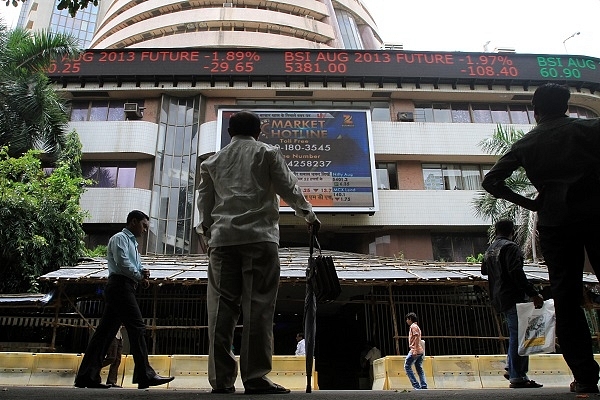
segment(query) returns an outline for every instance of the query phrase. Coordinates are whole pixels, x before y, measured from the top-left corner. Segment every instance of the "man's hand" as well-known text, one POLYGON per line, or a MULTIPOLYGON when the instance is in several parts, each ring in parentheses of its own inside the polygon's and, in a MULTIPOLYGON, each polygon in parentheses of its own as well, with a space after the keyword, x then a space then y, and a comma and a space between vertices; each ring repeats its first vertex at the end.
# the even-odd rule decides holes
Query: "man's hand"
POLYGON ((539 294, 536 296, 530 297, 530 299, 534 304, 535 308, 538 309, 542 308, 544 301, 543 295, 539 294))
POLYGON ((149 277, 150 279, 150 270, 144 269, 141 270, 142 275, 142 279, 140 283, 142 287, 142 288, 146 289, 149 288, 150 284, 149 277))

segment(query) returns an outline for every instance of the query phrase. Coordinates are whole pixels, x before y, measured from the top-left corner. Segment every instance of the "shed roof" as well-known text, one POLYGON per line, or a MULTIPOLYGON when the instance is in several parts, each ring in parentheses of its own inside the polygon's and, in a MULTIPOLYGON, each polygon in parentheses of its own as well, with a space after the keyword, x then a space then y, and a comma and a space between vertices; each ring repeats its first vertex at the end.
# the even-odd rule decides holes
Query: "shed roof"
MULTIPOLYGON (((376 284, 387 284, 391 283, 408 284, 473 283, 477 281, 486 282, 486 277, 481 275, 479 263, 466 263, 418 261, 345 252, 323 251, 323 255, 332 255, 341 285, 376 284)), ((208 257, 204 254, 197 255, 168 255, 142 256, 142 263, 151 273, 151 280, 156 283, 189 284, 205 284, 207 280, 208 257)), ((66 266, 42 276, 39 280, 57 283, 101 283, 107 280, 108 274, 106 259, 84 259, 75 266, 66 266)), ((281 278, 282 283, 304 282, 309 250, 308 248, 280 248, 281 278)), ((524 270, 527 278, 535 282, 545 283, 549 280, 546 266, 542 264, 526 264, 524 270)), ((584 272, 583 281, 587 283, 598 283, 596 275, 584 272)))

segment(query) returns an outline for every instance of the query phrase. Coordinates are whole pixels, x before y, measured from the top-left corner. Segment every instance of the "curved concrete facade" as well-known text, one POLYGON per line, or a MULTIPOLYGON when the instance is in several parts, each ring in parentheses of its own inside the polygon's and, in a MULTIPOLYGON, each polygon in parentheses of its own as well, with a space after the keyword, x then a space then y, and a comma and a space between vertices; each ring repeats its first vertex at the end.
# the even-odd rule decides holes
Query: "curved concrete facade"
POLYGON ((343 40, 335 13, 341 12, 349 14, 360 37, 355 38, 362 49, 380 49, 381 42, 375 23, 366 9, 359 0, 279 0, 266 2, 258 0, 222 0, 181 2, 177 0, 152 0, 140 1, 115 0, 102 2, 98 17, 98 26, 89 48, 170 48, 207 46, 289 48, 357 48, 343 40))

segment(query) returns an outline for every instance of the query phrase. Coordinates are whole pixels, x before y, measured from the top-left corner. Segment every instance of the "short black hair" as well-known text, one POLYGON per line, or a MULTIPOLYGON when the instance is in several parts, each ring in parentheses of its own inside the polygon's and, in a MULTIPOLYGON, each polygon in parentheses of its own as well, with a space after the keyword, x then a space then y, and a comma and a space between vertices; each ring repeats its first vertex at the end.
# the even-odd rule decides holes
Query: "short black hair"
POLYGON ((510 220, 500 220, 495 223, 495 227, 494 227, 496 235, 503 236, 507 236, 511 235, 514 231, 514 223, 510 220))
POLYGON ((418 318, 415 312, 410 312, 406 314, 405 319, 409 319, 413 322, 418 322, 418 318))
POLYGON ((304 339, 304 333, 303 332, 299 332, 298 334, 297 332, 297 336, 302 337, 300 338, 304 339))
POLYGON ((532 104, 538 115, 552 115, 565 114, 568 108, 568 103, 570 96, 570 91, 566 86, 553 83, 547 83, 537 88, 532 99, 532 104))
POLYGON ((149 220, 149 216, 143 212, 139 210, 133 210, 128 214, 126 223, 128 224, 134 219, 141 221, 145 219, 149 220))
POLYGON ((257 114, 247 110, 242 110, 232 115, 229 120, 229 129, 228 129, 230 136, 242 135, 255 136, 260 133, 261 129, 261 121, 257 114))

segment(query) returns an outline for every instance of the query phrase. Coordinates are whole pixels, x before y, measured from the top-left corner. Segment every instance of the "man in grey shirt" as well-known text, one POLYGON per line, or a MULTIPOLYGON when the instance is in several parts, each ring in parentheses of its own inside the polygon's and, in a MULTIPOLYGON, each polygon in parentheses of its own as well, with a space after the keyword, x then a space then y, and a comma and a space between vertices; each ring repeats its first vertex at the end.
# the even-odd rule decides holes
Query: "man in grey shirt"
POLYGON ((238 366, 231 349, 235 326, 242 311, 243 317, 243 331, 240 358, 241 377, 247 394, 283 394, 291 391, 270 381, 266 376, 272 370, 272 356, 273 320, 279 283, 280 269, 278 249, 279 239, 279 196, 295 211, 296 215, 304 218, 312 230, 318 230, 320 223, 297 185, 297 178, 289 169, 279 149, 258 141, 261 130, 261 121, 257 115, 248 111, 239 111, 230 118, 228 131, 232 138, 231 143, 202 163, 200 169, 201 177, 198 202, 201 233, 208 239, 209 257, 207 301, 209 333, 209 381, 215 393, 234 393, 238 366))

